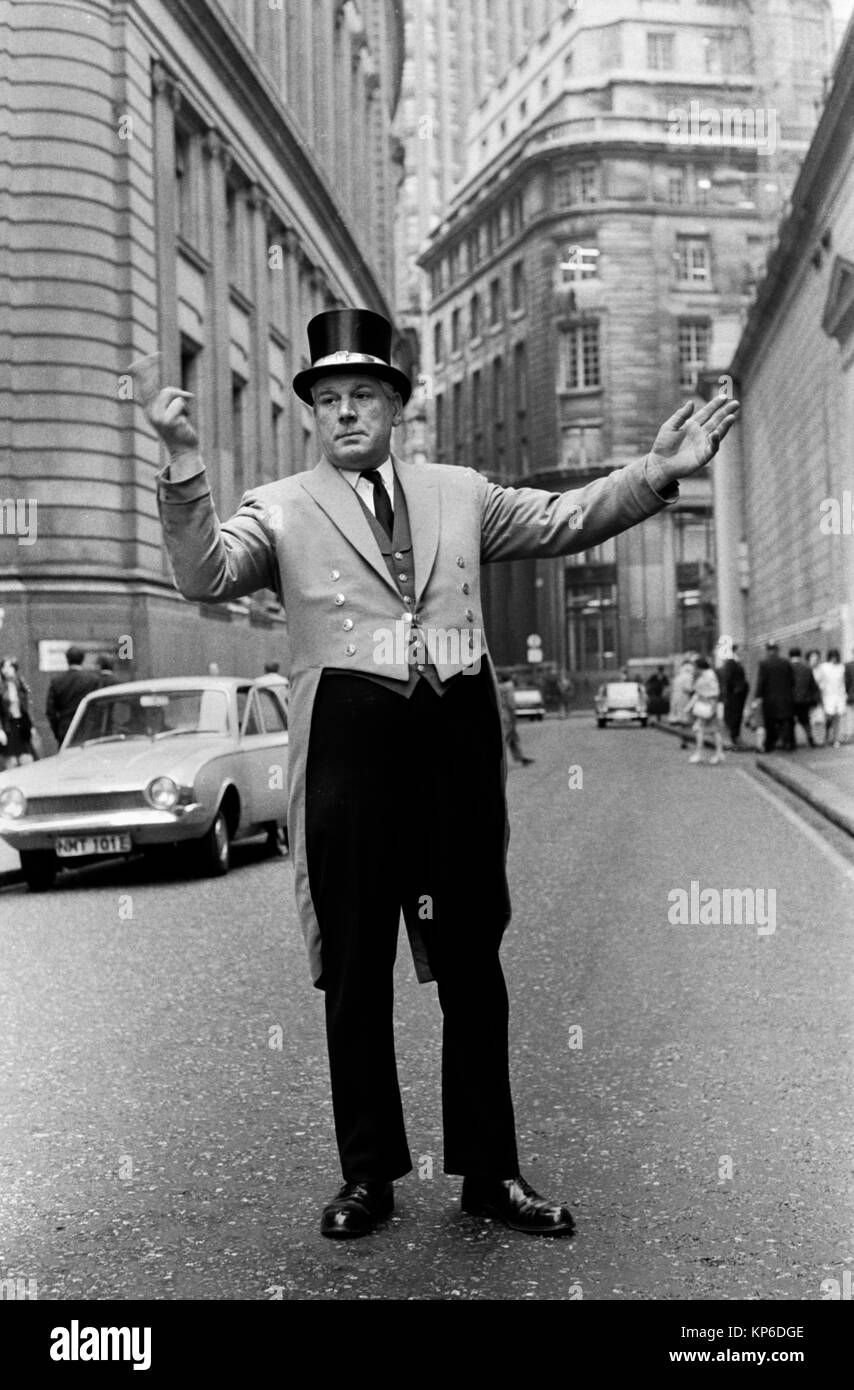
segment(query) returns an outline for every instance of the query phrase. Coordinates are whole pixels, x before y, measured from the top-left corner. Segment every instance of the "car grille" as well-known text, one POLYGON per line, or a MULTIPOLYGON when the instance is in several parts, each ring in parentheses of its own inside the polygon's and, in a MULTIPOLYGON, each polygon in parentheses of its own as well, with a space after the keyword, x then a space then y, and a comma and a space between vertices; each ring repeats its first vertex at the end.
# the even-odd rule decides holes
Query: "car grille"
POLYGON ((119 792, 39 796, 27 798, 27 816, 43 816, 69 814, 86 814, 116 811, 124 811, 149 807, 141 790, 130 790, 125 792, 119 792))

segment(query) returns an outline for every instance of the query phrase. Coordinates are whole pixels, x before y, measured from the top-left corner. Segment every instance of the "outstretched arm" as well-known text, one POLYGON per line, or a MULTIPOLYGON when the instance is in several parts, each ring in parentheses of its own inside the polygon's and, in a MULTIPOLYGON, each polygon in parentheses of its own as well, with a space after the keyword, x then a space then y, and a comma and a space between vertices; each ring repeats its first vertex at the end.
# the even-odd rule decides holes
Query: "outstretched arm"
POLYGON ((549 558, 587 550, 654 514, 678 498, 678 479, 696 473, 710 461, 737 416, 739 403, 719 396, 695 413, 693 403, 689 401, 661 426, 649 456, 593 481, 584 488, 559 494, 531 488, 506 488, 487 483, 483 503, 481 558, 483 562, 521 558, 549 558))

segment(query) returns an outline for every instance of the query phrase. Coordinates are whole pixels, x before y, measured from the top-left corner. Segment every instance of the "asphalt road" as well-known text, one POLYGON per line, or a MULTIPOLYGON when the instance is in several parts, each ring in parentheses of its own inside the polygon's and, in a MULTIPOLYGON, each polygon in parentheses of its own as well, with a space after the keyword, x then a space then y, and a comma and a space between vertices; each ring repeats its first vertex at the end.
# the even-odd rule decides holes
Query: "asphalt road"
POLYGON ((515 1099, 524 1172, 541 1192, 569 1200, 579 1227, 574 1240, 537 1240, 458 1213, 458 1180, 442 1175, 439 1087, 440 1020, 434 987, 416 985, 403 931, 398 963, 398 1057, 415 1172, 397 1186, 397 1211, 387 1226, 365 1240, 335 1244, 318 1236, 319 1209, 340 1184, 328 1094, 321 996, 310 983, 292 900, 292 867, 248 846, 225 881, 156 875, 142 863, 103 866, 39 897, 13 886, 0 892, 0 1275, 36 1279, 39 1299, 731 1299, 821 1299, 821 1282, 854 1267, 852 1176, 852 987, 854 979, 853 863, 747 772, 752 758, 732 756, 723 768, 689 767, 676 742, 651 729, 596 730, 591 720, 570 719, 521 730, 535 765, 510 771, 513 916, 503 953, 511 996, 515 1099), (775 891, 774 931, 749 925, 671 925, 673 893, 698 887, 775 891))

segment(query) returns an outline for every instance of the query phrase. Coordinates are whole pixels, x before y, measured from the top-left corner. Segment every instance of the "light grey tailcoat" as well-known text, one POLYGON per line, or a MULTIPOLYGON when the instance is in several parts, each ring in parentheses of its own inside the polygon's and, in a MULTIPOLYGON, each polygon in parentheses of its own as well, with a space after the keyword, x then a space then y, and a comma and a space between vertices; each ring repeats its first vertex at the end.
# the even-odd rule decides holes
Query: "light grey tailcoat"
MULTIPOLYGON (((204 467, 184 482, 171 484, 167 469, 158 476, 158 498, 165 541, 179 590, 188 600, 223 602, 267 588, 277 593, 286 611, 292 660, 289 714, 288 826, 298 909, 315 984, 321 976, 321 939, 310 891, 305 835, 305 777, 312 708, 323 668, 347 668, 407 681, 410 671, 402 652, 383 647, 383 665, 377 665, 378 630, 394 630, 404 619, 403 604, 353 488, 324 457, 315 468, 247 491, 235 516, 223 524, 216 516, 204 467)), ((654 461, 647 457, 567 494, 498 486, 470 468, 393 461, 408 507, 413 549, 416 609, 432 663, 443 682, 470 665, 465 643, 448 640, 447 634, 477 634, 495 686, 494 672, 486 650, 480 594, 480 565, 490 561, 557 557, 591 548, 676 501, 677 485, 664 486, 654 461)), ((417 927, 407 924, 419 980, 432 979, 417 927)), ((506 926, 511 917, 508 892, 506 926)))

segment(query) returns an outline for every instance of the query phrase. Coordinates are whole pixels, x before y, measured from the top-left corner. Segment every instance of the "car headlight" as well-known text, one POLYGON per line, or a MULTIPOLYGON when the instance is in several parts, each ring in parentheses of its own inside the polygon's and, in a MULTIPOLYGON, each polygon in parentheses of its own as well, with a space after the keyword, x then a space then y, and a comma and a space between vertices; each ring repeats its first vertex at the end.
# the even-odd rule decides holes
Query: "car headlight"
POLYGON ((0 791, 0 816, 9 819, 18 819, 24 816, 26 812, 26 798, 23 792, 17 787, 8 787, 0 791))
POLYGON ((146 789, 146 796, 152 806, 159 810, 171 810, 176 806, 180 798, 180 789, 173 779, 162 775, 152 780, 146 789))

